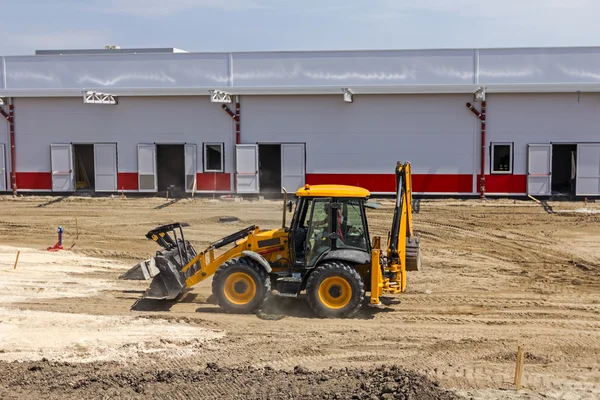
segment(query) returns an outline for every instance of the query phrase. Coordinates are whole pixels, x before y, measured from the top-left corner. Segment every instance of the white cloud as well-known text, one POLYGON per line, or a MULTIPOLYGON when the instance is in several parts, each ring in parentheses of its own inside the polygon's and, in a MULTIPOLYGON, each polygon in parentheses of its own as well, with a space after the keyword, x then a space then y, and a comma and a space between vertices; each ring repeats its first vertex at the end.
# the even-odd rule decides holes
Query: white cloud
POLYGON ((276 0, 108 0, 105 5, 88 6, 88 10, 103 12, 123 14, 146 17, 151 17, 166 16, 183 12, 194 9, 205 8, 219 9, 229 11, 235 11, 252 9, 269 8, 276 0))

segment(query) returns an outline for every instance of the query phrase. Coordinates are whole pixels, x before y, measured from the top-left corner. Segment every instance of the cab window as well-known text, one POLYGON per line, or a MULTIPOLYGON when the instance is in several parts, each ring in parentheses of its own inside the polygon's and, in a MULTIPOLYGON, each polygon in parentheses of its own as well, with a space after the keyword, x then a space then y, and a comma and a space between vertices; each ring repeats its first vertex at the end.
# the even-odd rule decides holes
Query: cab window
POLYGON ((368 251, 368 248, 366 236, 366 230, 364 225, 363 210, 359 199, 351 199, 340 202, 341 206, 337 211, 337 232, 339 236, 337 243, 337 248, 349 248, 368 251))

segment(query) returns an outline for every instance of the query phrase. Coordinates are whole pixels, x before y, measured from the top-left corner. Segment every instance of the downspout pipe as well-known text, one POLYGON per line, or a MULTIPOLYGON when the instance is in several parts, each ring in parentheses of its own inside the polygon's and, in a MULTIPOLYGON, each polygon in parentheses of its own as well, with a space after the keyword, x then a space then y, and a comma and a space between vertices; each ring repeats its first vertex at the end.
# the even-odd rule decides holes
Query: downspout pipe
MULTIPOLYGON (((241 144, 241 140, 240 117, 240 105, 239 96, 235 95, 235 113, 230 110, 225 103, 221 105, 223 109, 235 122, 236 140, 236 144, 241 144)), ((237 192, 237 182, 234 178, 234 191, 237 192)))
POLYGON ((235 122, 236 140, 236 144, 240 144, 241 142, 240 123, 240 104, 239 99, 236 95, 235 113, 230 110, 227 106, 228 105, 223 104, 222 107, 230 116, 235 122))
POLYGON ((466 107, 474 113, 481 122, 481 143, 480 166, 480 199, 485 199, 485 160, 486 138, 486 101, 483 99, 482 104, 481 112, 477 111, 474 106, 470 103, 466 103, 466 107))
POLYGON ((0 113, 9 123, 9 129, 11 152, 11 185, 13 192, 13 196, 17 196, 16 171, 16 158, 15 139, 14 106, 12 103, 12 99, 10 99, 9 104, 9 110, 8 114, 0 107, 0 113))

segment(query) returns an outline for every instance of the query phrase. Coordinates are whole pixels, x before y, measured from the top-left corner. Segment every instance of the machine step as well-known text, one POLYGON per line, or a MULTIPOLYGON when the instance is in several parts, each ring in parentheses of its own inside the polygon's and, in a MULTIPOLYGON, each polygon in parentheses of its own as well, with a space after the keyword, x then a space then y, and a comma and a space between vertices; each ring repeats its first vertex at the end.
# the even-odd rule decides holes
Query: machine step
POLYGON ((291 277, 287 276, 289 277, 282 277, 277 279, 277 282, 293 282, 300 283, 302 282, 302 278, 296 277, 291 277))
POLYGON ((286 276, 288 277, 281 277, 277 279, 276 288, 280 296, 287 297, 296 297, 300 291, 303 281, 301 277, 286 276))
POLYGON ((298 297, 298 294, 290 293, 281 293, 280 291, 277 295, 281 297, 296 298, 298 297))

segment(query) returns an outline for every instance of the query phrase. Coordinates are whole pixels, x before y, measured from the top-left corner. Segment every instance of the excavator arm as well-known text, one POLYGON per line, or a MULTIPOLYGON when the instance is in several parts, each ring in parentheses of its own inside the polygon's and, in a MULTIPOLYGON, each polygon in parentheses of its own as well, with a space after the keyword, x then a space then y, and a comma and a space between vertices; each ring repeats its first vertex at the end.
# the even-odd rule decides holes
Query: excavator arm
POLYGON ((420 269, 420 237, 415 237, 413 230, 412 209, 412 187, 411 166, 409 162, 402 163, 398 162, 396 168, 396 199, 391 230, 388 236, 387 249, 383 252, 380 248, 380 238, 374 238, 375 247, 372 251, 371 280, 371 304, 380 304, 379 297, 384 293, 395 293, 404 292, 406 287, 406 271, 415 271, 420 269))
POLYGON ((388 241, 387 256, 391 259, 399 262, 401 257, 404 257, 405 253, 406 242, 405 238, 409 239, 413 237, 412 216, 412 190, 411 167, 409 161, 403 164, 398 162, 396 168, 396 200, 391 229, 388 241))

